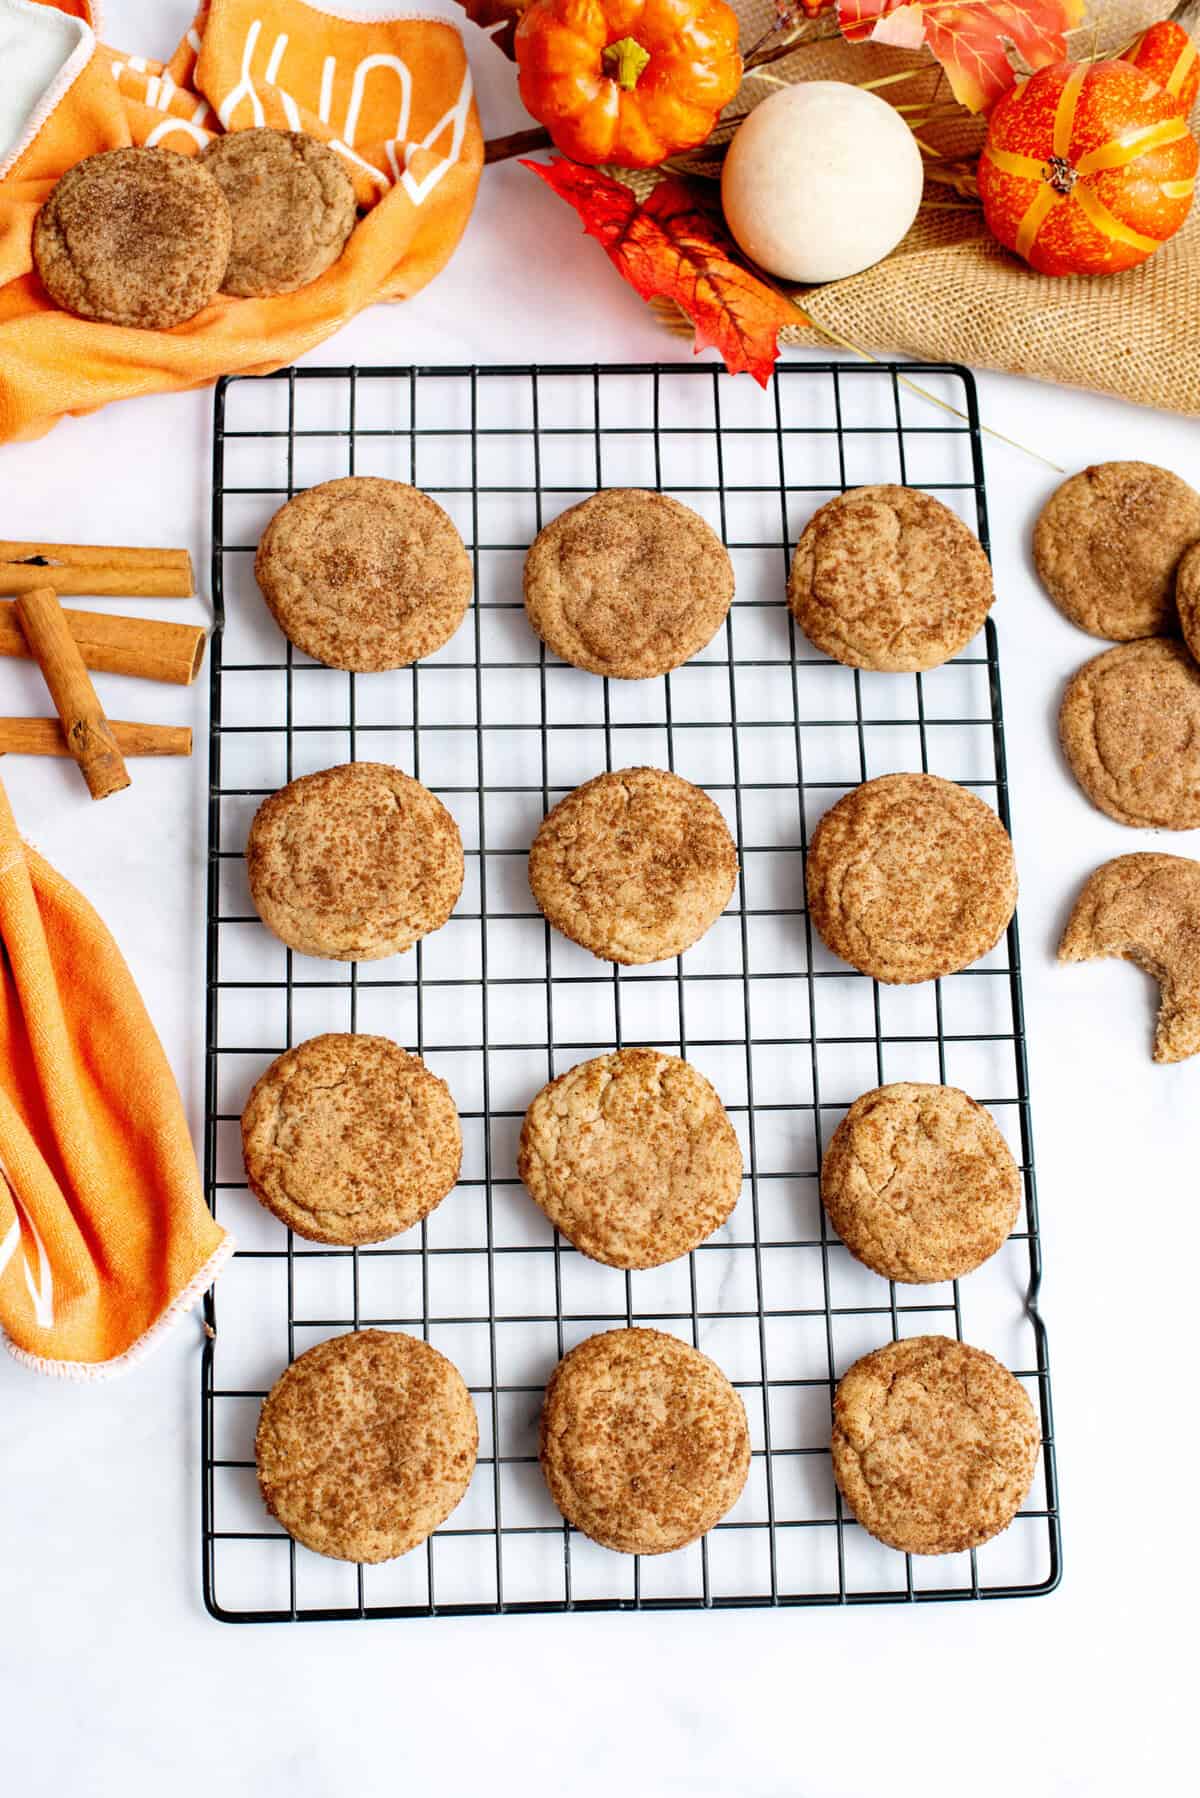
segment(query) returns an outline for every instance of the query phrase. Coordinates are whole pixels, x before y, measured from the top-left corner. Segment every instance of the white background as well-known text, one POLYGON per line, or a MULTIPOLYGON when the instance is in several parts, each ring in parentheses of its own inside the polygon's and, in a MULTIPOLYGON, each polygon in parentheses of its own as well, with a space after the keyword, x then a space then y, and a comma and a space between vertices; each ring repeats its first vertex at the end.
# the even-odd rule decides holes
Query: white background
MULTIPOLYGON (((0 1358, 0 1700, 6 1790, 31 1794, 276 1792, 298 1798, 403 1790, 754 1795, 1125 1792, 1135 1780, 1170 1788, 1191 1776, 1194 1419, 1193 1340, 1198 1063, 1158 1069, 1149 1060, 1153 986, 1119 963, 1060 970, 1052 951, 1078 883, 1102 859, 1154 845, 1195 854, 1193 836, 1158 838, 1114 825, 1082 800, 1058 754, 1053 722, 1064 678, 1097 647, 1060 618, 1034 582, 1028 548, 1031 522, 1056 478, 1029 457, 989 442, 987 462, 1023 932, 1026 998, 1065 1542, 1065 1583, 1051 1598, 981 1606, 448 1621, 237 1630, 209 1621, 200 1603, 197 1322, 187 1319, 144 1367, 121 1382, 87 1387, 52 1383, 0 1358)), ((444 276, 412 303, 363 315, 313 361, 666 359, 686 357, 580 235, 573 215, 517 166, 488 172, 465 240, 444 276)), ((70 765, 9 762, 2 774, 22 827, 100 909, 128 956, 179 1077, 198 1137, 201 1105, 205 755, 188 764, 140 763, 130 792, 93 807, 70 765)), ((0 453, 0 522, 8 536, 186 543, 206 569, 210 394, 132 401, 0 453)), ((983 419, 1073 470, 1093 458, 1144 457, 1200 483, 1196 424, 1014 379, 980 377, 983 419)), ((122 47, 165 56, 189 17, 185 0, 109 0, 106 37, 122 47)), ((206 694, 109 680, 103 691, 110 714, 205 724, 206 694)), ((490 135, 521 125, 507 64, 472 30, 469 43, 490 135)), ((45 711, 34 673, 11 663, 0 668, 0 710, 45 711)))

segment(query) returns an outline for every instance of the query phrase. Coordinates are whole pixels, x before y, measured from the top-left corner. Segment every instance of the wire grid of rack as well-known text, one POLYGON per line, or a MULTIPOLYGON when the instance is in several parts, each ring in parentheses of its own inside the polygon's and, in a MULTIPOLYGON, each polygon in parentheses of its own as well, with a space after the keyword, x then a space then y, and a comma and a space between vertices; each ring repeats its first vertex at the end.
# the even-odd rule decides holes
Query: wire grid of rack
POLYGON ((209 1201, 240 1247, 208 1308, 202 1375, 202 1550, 205 1599, 212 1614, 234 1622, 486 1612, 903 1602, 1045 1593, 1059 1580, 1060 1541, 1029 1112, 1017 927, 971 970, 918 988, 884 988, 832 958, 811 928, 804 904, 803 858, 817 817, 860 779, 906 767, 940 773, 974 788, 1010 822, 994 626, 947 666, 917 677, 858 673, 821 658, 796 630, 783 598, 791 546, 814 507, 844 487, 891 479, 934 491, 988 540, 974 383, 962 368, 905 366, 962 416, 939 413, 908 390, 895 367, 784 363, 765 392, 709 366, 308 369, 222 381, 215 398, 211 762, 205 1166, 209 1201), (421 1333, 460 1366, 480 1413, 480 1460, 466 1499, 423 1548, 383 1566, 355 1567, 297 1549, 261 1507, 252 1461, 260 1398, 291 1359, 321 1338, 369 1324, 421 1333), (593 1331, 638 1323, 673 1331, 713 1356, 744 1396, 752 1434, 752 1475, 735 1510, 700 1543, 661 1558, 618 1557, 567 1528, 549 1501, 536 1461, 537 1417, 544 1383, 561 1354, 593 1331), (579 1060, 633 1042, 686 1055, 716 1083, 742 1139, 747 1184, 729 1224, 688 1258, 628 1275, 586 1260, 552 1230, 516 1179, 516 1138, 525 1107, 543 1083, 579 1060), (377 1030, 420 1052, 455 1092, 466 1144, 459 1187, 417 1230, 369 1249, 329 1250, 294 1237, 245 1190, 237 1120, 252 1082, 284 1047, 327 1029, 377 1030), (996 1352, 1028 1388, 1046 1439, 1032 1494, 1011 1529, 975 1553, 917 1561, 876 1544, 845 1511, 832 1480, 827 1438, 835 1380, 857 1356, 891 1337, 948 1332, 996 1352), (352 758, 392 760, 435 790, 459 820, 468 879, 453 920, 403 958, 359 966, 314 961, 284 949, 257 920, 244 881, 245 830, 262 796, 296 775, 352 758), (465 625, 435 657, 393 674, 354 676, 314 665, 281 638, 253 586, 252 553, 269 515, 294 491, 347 472, 412 480, 450 510, 474 558, 475 600, 465 625), (1025 1183, 1018 1228, 992 1262, 954 1285, 896 1288, 853 1261, 827 1224, 817 1191, 821 1147, 857 1093, 898 1078, 951 1081, 988 1103, 1014 1149, 1025 1183), (670 965, 610 968, 550 931, 529 896, 524 859, 538 821, 562 793, 601 769, 648 763, 672 768, 712 793, 737 837, 741 874, 731 906, 702 941, 670 965), (708 517, 731 549, 738 589, 725 629, 690 665, 653 682, 607 682, 559 664, 528 630, 520 596, 523 553, 542 523, 596 488, 661 487, 708 517))

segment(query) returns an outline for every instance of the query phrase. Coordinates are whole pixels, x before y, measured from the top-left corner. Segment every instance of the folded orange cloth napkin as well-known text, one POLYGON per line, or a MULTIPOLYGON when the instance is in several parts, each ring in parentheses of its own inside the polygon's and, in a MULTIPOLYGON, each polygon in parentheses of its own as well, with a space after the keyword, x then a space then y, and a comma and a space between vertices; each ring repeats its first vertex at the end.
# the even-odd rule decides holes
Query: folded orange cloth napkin
POLYGON ((81 895, 20 839, 4 789, 0 786, 0 1265, 0 1322, 13 1353, 26 1365, 59 1377, 93 1379, 123 1370, 208 1288, 234 1245, 207 1210, 178 1089, 127 966, 105 926, 81 895))
POLYGON ((40 435, 65 413, 86 411, 127 395, 199 386, 226 372, 260 372, 286 365, 375 300, 406 298, 420 289, 445 265, 466 226, 479 180, 483 151, 469 68, 460 34, 447 23, 412 16, 353 19, 295 0, 210 0, 166 66, 99 46, 91 0, 41 0, 78 20, 79 43, 0 165, 0 440, 40 435), (193 154, 217 132, 263 125, 310 132, 342 154, 365 212, 339 260, 317 280, 294 292, 260 300, 221 296, 194 318, 170 330, 146 331, 81 320, 54 307, 33 269, 31 243, 36 212, 64 170, 91 153, 135 142, 193 154))

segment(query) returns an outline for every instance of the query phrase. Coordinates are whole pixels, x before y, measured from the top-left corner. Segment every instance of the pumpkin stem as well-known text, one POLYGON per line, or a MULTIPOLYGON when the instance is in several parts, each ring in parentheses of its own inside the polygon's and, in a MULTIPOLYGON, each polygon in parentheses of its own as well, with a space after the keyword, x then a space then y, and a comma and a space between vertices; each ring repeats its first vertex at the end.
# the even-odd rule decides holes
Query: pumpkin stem
POLYGON ((1043 171, 1043 177, 1056 193, 1065 196, 1070 194, 1078 177, 1077 171, 1066 158, 1056 155, 1051 155, 1043 171))
POLYGON ((606 70, 623 90, 634 90, 640 76, 650 61, 650 54, 634 38, 627 36, 608 45, 602 52, 602 61, 606 70))

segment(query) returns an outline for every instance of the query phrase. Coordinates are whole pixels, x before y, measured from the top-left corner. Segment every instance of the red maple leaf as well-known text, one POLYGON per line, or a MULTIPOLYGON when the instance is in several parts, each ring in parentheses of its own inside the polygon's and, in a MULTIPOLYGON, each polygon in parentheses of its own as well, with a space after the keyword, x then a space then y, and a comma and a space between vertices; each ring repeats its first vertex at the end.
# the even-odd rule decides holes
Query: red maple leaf
POLYGON ((956 98, 973 112, 988 110, 1016 81, 1006 46, 1012 45, 1034 70, 1066 57, 1065 33, 1081 22, 1086 0, 838 0, 838 18, 843 35, 852 42, 868 39, 910 49, 926 44, 945 70, 956 98))
POLYGON ((592 169, 559 157, 548 164, 523 162, 579 213, 586 233, 598 239, 620 274, 644 300, 661 297, 673 300, 694 324, 696 350, 715 346, 730 372, 748 371, 765 388, 779 354, 778 333, 782 326, 811 323, 799 308, 744 264, 706 189, 675 176, 659 184, 642 204, 626 186, 592 169))

